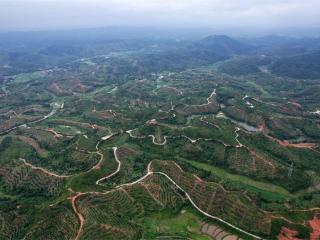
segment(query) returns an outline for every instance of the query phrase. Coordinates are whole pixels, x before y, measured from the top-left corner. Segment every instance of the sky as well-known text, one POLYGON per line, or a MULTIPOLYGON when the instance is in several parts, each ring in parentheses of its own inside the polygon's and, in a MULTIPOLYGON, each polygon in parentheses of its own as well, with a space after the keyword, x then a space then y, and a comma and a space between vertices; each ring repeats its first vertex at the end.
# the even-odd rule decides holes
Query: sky
POLYGON ((226 28, 260 29, 305 28, 316 28, 320 27, 320 0, 0 0, 0 31, 33 30, 42 30, 120 26, 147 27, 176 28, 216 28, 221 29, 226 28))

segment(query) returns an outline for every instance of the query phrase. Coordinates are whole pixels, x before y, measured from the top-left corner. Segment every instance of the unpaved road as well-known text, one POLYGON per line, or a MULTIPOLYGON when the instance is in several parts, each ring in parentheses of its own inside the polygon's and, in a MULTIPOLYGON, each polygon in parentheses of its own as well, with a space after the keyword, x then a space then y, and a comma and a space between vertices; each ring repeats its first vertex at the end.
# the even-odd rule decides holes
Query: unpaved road
MULTIPOLYGON (((83 216, 78 210, 76 204, 76 200, 81 196, 87 194, 108 194, 118 189, 134 185, 143 181, 149 176, 155 174, 161 175, 165 177, 172 183, 181 191, 184 193, 194 208, 205 216, 218 221, 240 232, 256 239, 263 239, 263 238, 248 232, 218 217, 212 215, 200 209, 192 199, 188 192, 187 192, 181 187, 171 178, 165 173, 161 172, 154 172, 151 167, 151 161, 148 165, 146 174, 137 180, 132 182, 119 185, 115 187, 115 189, 107 192, 103 192, 99 193, 95 192, 77 193, 78 194, 71 198, 73 209, 77 216, 78 216, 80 223, 80 225, 77 236, 75 240, 78 240, 80 235, 81 235, 84 223, 85 220, 83 216)), ((99 179, 96 183, 98 185, 100 180, 101 181, 111 177, 118 173, 120 170, 121 165, 121 161, 118 159, 117 152, 116 154, 117 149, 115 146, 113 149, 115 158, 118 163, 118 167, 116 171, 115 171, 111 174, 103 178, 99 179)), ((180 168, 181 170, 180 166, 176 165, 180 168)))

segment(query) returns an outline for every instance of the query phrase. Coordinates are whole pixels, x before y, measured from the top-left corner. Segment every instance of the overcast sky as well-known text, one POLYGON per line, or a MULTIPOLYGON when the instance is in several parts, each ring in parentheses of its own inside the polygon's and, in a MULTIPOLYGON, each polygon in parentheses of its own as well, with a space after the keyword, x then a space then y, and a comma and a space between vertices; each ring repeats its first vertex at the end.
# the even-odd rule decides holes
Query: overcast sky
POLYGON ((301 28, 306 27, 311 28, 320 26, 320 0, 0 0, 0 31, 21 30, 38 30, 72 28, 100 27, 109 26, 132 26, 185 27, 222 28, 290 28, 294 27, 301 28))

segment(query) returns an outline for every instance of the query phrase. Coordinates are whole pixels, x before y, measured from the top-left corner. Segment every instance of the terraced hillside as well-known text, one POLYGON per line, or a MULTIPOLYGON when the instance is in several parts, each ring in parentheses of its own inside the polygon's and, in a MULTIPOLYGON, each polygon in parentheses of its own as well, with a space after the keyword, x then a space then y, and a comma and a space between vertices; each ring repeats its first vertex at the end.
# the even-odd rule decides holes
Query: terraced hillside
POLYGON ((320 173, 320 121, 318 92, 320 81, 284 77, 272 72, 273 58, 257 57, 250 47, 237 41, 222 37, 212 37, 193 44, 181 43, 179 50, 148 42, 138 46, 107 49, 93 43, 87 57, 60 56, 59 65, 41 66, 21 73, 21 66, 13 68, 11 73, 4 72, 3 92, 0 96, 0 239, 73 239, 77 240, 102 239, 212 239, 225 240, 248 239, 319 239, 320 173), (239 64, 248 68, 239 70, 239 64))

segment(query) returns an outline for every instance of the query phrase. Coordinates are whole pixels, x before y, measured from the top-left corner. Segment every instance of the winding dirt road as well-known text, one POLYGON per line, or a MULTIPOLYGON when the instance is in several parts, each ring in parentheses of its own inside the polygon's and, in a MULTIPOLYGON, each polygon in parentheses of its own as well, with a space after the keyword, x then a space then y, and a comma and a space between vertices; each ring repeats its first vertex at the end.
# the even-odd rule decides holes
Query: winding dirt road
POLYGON ((0 131, 0 135, 2 135, 10 133, 10 132, 23 126, 27 126, 29 124, 37 123, 42 121, 52 116, 56 113, 56 109, 53 109, 49 114, 39 119, 32 121, 21 124, 13 127, 9 129, 5 130, 1 132, 0 131))
POLYGON ((117 169, 112 173, 108 175, 97 180, 96 183, 98 185, 100 185, 100 182, 112 177, 113 176, 115 175, 120 171, 121 167, 121 162, 118 158, 117 151, 118 148, 116 147, 111 148, 113 149, 113 153, 116 161, 118 164, 117 169))
POLYGON ((210 218, 218 221, 222 223, 227 225, 232 228, 247 235, 256 239, 264 239, 256 235, 250 233, 240 228, 239 228, 232 224, 218 217, 212 215, 200 209, 195 203, 187 192, 182 188, 172 179, 166 174, 162 172, 151 172, 151 174, 159 174, 164 176, 170 181, 180 190, 185 194, 188 199, 195 209, 196 209, 201 213, 206 216, 210 218))
POLYGON ((77 193, 76 195, 71 198, 71 202, 73 210, 77 216, 79 220, 80 224, 80 226, 77 232, 77 234, 75 240, 78 240, 82 233, 85 220, 83 216, 79 211, 76 204, 77 199, 81 196, 85 194, 86 193, 77 193))
POLYGON ((68 178, 72 176, 73 175, 60 175, 49 171, 41 167, 37 167, 27 162, 25 159, 21 158, 19 160, 23 162, 26 166, 30 167, 31 169, 41 171, 46 174, 57 178, 68 178))
MULTIPOLYGON (((128 133, 131 138, 139 139, 143 139, 149 137, 153 138, 152 139, 153 144, 160 146, 166 145, 169 138, 173 139, 178 138, 185 138, 191 142, 191 143, 195 143, 202 140, 205 141, 212 141, 213 139, 202 138, 192 139, 189 137, 185 135, 173 136, 164 136, 164 141, 160 143, 156 142, 156 138, 155 136, 150 134, 151 135, 145 136, 136 136, 132 133, 135 129, 131 130, 127 130, 126 133, 128 133)), ((228 144, 222 143, 226 146, 230 146, 228 144)))
MULTIPOLYGON (((119 189, 137 184, 145 180, 149 176, 154 174, 161 175, 165 177, 172 183, 181 191, 184 193, 194 208, 205 216, 218 221, 240 232, 256 239, 263 239, 263 238, 248 232, 218 217, 212 215, 204 211, 199 207, 196 204, 192 199, 188 192, 187 192, 181 187, 171 178, 165 173, 161 172, 154 172, 151 167, 152 161, 147 165, 147 173, 143 176, 137 180, 132 182, 123 184, 116 186, 113 190, 105 192, 94 192, 78 193, 74 196, 71 199, 73 209, 79 219, 80 225, 77 236, 74 240, 78 240, 83 230, 85 220, 83 216, 79 211, 76 204, 77 199, 81 196, 88 194, 108 194, 119 189)), ((95 184, 99 184, 99 182, 107 179, 113 176, 119 172, 121 167, 121 162, 118 158, 117 153, 117 147, 113 147, 114 154, 115 158, 118 163, 118 168, 114 172, 109 175, 98 180, 95 184)), ((181 170, 182 171, 181 167, 175 163, 181 170)))

